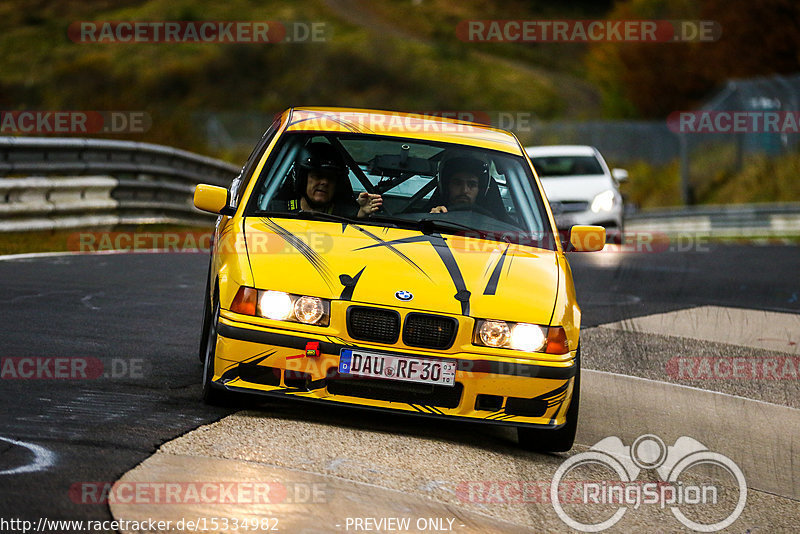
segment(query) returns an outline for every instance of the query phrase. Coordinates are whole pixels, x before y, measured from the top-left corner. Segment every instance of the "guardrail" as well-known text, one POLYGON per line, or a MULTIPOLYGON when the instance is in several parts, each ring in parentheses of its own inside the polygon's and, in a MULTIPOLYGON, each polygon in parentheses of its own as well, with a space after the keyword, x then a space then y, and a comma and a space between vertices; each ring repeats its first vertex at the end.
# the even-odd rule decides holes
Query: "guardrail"
POLYGON ((641 212, 628 216, 626 222, 626 232, 654 231, 672 235, 683 235, 688 234, 711 237, 795 237, 800 236, 800 203, 771 203, 767 204, 713 205, 655 209, 641 212))
POLYGON ((0 179, 0 231, 21 231, 105 225, 154 223, 209 224, 214 217, 194 209, 191 201, 194 185, 203 182, 227 187, 239 171, 237 167, 228 163, 182 150, 154 144, 111 140, 48 138, 0 137, 0 176, 7 176, 0 179))
MULTIPOLYGON (((0 214, 0 232, 150 223, 209 224, 214 217, 194 209, 191 199, 195 183, 209 183, 227 187, 240 169, 228 163, 182 150, 154 144, 115 140, 56 138, 0 137, 0 177, 0 214)), ((640 212, 627 216, 626 232, 651 231, 672 235, 688 234, 712 237, 760 236, 767 237, 800 236, 800 203, 785 203, 667 208, 640 212)))

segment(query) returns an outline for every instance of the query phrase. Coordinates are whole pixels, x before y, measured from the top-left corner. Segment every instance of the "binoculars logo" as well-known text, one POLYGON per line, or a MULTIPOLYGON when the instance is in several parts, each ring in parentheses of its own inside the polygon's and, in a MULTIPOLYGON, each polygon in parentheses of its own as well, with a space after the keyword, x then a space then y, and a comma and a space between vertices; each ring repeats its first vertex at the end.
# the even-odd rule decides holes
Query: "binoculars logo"
POLYGON ((697 440, 684 436, 677 439, 674 445, 668 447, 659 436, 647 434, 639 437, 629 446, 625 446, 619 437, 608 437, 598 442, 587 451, 571 457, 560 466, 552 479, 550 489, 551 501, 559 518, 573 529, 584 532, 598 532, 608 529, 620 521, 629 508, 637 509, 643 504, 656 504, 663 508, 669 507, 675 518, 688 528, 700 532, 715 532, 732 525, 743 511, 747 496, 747 488, 743 472, 730 458, 710 450, 697 440), (706 523, 687 517, 685 512, 696 506, 720 506, 720 487, 715 484, 693 484, 680 480, 681 475, 701 466, 723 472, 734 480, 738 493, 731 513, 717 522, 706 523), (582 490, 581 498, 565 498, 561 490, 563 485, 568 486, 568 476, 580 468, 590 470, 609 469, 619 478, 612 481, 592 482, 584 480, 579 486, 582 490), (569 502, 584 505, 599 504, 615 510, 607 519, 595 523, 579 521, 567 512, 562 505, 569 502), (642 470, 655 470, 660 478, 659 482, 644 482, 636 480, 642 470))

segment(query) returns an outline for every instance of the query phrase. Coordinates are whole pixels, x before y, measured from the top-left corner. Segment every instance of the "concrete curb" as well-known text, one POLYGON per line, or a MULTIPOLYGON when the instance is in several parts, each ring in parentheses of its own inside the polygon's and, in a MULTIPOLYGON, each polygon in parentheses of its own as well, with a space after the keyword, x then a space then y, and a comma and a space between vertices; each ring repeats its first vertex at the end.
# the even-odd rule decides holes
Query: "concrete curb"
POLYGON ((800 501, 800 472, 797 468, 800 463, 800 410, 736 396, 641 378, 593 370, 582 370, 581 415, 579 419, 578 442, 591 445, 609 436, 618 436, 627 446, 643 434, 658 434, 668 446, 682 436, 694 438, 713 451, 729 457, 742 469, 749 487, 800 501))
MULTIPOLYGON (((422 497, 374 485, 330 476, 239 460, 157 453, 116 481, 112 494, 133 495, 138 484, 151 485, 180 483, 185 486, 213 483, 234 488, 229 494, 244 498, 234 503, 188 503, 145 506, 134 501, 110 503, 111 514, 117 519, 133 522, 169 521, 172 528, 158 529, 163 532, 218 531, 212 521, 257 520, 261 528, 247 528, 261 533, 273 530, 287 532, 378 531, 378 528, 356 528, 346 523, 346 518, 401 518, 413 515, 408 529, 382 527, 381 532, 405 531, 409 532, 452 531, 463 533, 519 533, 532 532, 527 528, 422 497), (198 520, 204 522, 189 529, 186 520, 198 520), (185 528, 175 528, 183 520, 185 528), (420 528, 420 521, 425 521, 424 528, 420 528)), ((247 530, 230 528, 234 532, 247 530)))

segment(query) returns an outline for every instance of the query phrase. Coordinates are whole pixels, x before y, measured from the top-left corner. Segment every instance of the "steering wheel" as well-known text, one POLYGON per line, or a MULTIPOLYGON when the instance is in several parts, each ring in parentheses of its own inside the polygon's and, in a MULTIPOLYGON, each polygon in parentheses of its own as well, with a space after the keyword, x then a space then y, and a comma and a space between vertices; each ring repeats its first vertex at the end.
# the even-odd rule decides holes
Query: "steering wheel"
POLYGON ((448 212, 459 211, 475 211, 482 214, 497 219, 496 215, 487 208, 484 207, 477 204, 462 204, 454 206, 453 208, 448 208, 448 212))

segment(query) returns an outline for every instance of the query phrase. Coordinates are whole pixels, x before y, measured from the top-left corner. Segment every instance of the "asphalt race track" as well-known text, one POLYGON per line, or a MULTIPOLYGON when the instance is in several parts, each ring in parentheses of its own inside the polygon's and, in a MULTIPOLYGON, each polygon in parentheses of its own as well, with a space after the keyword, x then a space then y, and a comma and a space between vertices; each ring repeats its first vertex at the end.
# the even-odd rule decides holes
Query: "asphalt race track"
MULTIPOLYGON (((199 400, 201 370, 197 354, 207 256, 202 254, 151 254, 63 255, 0 260, 0 307, 3 319, 0 394, 0 516, 27 519, 111 519, 107 503, 92 503, 93 496, 80 493, 86 482, 110 484, 151 455, 162 444, 234 411, 204 406, 199 400), (75 369, 69 359, 81 358, 80 368, 75 369)), ((569 255, 583 312, 584 343, 609 343, 600 325, 704 306, 730 307, 800 314, 800 248, 789 246, 704 245, 699 250, 655 253, 614 252, 569 255)), ((383 430, 384 439, 393 440, 392 425, 396 422, 402 435, 445 436, 457 446, 473 442, 474 432, 486 432, 476 441, 492 445, 507 438, 503 432, 415 419, 363 418, 358 428, 383 430)), ((654 374, 620 350, 610 371, 642 376, 654 374)), ((763 390, 754 397, 782 404, 782 391, 763 390)), ((280 406, 282 417, 292 419, 293 404, 280 406)), ((603 361, 587 359, 586 367, 603 368, 603 361)), ((653 343, 633 335, 631 343, 653 343)), ((634 344, 629 352, 643 351, 634 344)))

